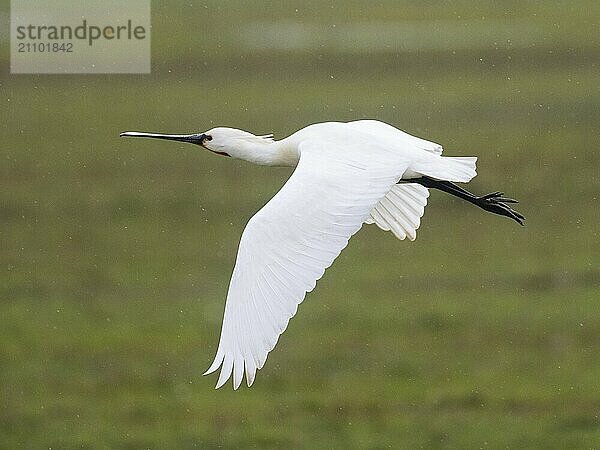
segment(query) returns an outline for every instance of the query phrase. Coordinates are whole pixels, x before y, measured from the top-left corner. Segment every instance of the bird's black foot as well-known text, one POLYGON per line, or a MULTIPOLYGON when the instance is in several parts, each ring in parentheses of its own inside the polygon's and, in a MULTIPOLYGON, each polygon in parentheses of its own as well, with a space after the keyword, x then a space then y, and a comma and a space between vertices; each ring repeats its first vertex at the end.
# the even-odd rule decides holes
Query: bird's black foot
POLYGON ((503 192, 495 192, 482 196, 478 196, 449 181, 433 179, 429 177, 423 176, 423 177, 405 180, 401 180, 401 182, 413 183, 417 183, 427 188, 432 188, 441 190, 471 203, 489 212, 508 217, 514 220, 518 223, 523 226, 525 218, 522 214, 512 209, 509 205, 511 203, 518 203, 518 201, 510 198, 505 198, 503 192))
POLYGON ((508 204, 511 203, 518 203, 518 200, 503 197, 503 192, 494 192, 474 199, 473 203, 485 210, 493 213, 511 218, 523 226, 525 218, 522 214, 512 209, 508 204))

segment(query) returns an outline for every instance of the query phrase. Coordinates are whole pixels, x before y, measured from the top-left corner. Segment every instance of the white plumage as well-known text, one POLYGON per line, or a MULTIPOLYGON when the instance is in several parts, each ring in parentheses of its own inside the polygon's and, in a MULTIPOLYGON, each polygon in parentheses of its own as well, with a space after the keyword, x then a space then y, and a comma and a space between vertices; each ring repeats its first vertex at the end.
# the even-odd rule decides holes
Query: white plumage
POLYGON ((221 387, 233 375, 233 388, 237 389, 245 376, 249 387, 254 382, 256 371, 261 368, 302 301, 364 223, 372 223, 402 239, 415 239, 429 194, 427 187, 409 181, 427 179, 467 182, 475 176, 475 158, 442 157, 442 146, 410 135, 384 123, 372 119, 347 123, 328 122, 309 126, 280 141, 229 128, 216 128, 201 134, 187 135, 164 135, 129 132, 122 135, 160 138, 196 143, 216 153, 266 165, 298 165, 291 177, 274 197, 250 219, 242 235, 227 298, 220 340, 214 361, 205 374, 221 369, 216 388, 221 387), (402 179, 410 182, 398 184, 402 179))
MULTIPOLYGON (((433 160, 442 167, 447 159, 441 159, 441 147, 395 130, 402 140, 394 139, 392 133, 376 134, 378 122, 362 121, 348 124, 320 124, 298 132, 299 136, 289 140, 297 142, 299 160, 296 170, 284 186, 248 223, 243 233, 228 293, 220 341, 215 360, 205 374, 221 369, 216 388, 222 386, 233 374, 233 387, 237 389, 245 373, 248 386, 254 382, 256 370, 263 367, 268 353, 272 350, 307 293, 313 290, 317 281, 346 246, 350 237, 360 229, 363 223, 375 222, 380 228, 391 231, 398 237, 414 240, 429 193, 427 189, 416 184, 396 185, 403 174, 417 164, 431 164, 433 160)), ((470 169, 459 181, 469 181, 475 173, 473 164, 470 169)))

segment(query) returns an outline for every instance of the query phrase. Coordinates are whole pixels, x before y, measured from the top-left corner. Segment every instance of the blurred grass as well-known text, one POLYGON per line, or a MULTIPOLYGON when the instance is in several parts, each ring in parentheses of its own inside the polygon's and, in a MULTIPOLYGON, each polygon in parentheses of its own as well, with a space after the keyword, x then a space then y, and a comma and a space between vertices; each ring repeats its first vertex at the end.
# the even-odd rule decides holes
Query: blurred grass
POLYGON ((0 446, 6 448, 348 447, 455 448, 595 448, 600 441, 600 352, 598 197, 599 58, 598 2, 384 2, 368 7, 362 2, 229 3, 185 4, 166 2, 153 5, 153 73, 148 76, 8 76, 8 47, 3 43, 1 88, 2 136, 0 175, 0 379, 3 407, 0 411, 0 446), (444 144, 448 155, 479 155, 479 176, 470 186, 478 192, 502 189, 518 198, 528 220, 525 229, 434 192, 415 243, 401 242, 371 226, 362 229, 302 306, 251 389, 213 391, 214 379, 200 377, 215 352, 226 291, 239 237, 247 219, 279 189, 291 170, 256 167, 207 154, 193 147, 157 142, 123 142, 116 136, 125 129, 183 132, 198 131, 220 124, 283 137, 310 122, 364 118, 382 119, 413 133, 444 144), (237 31, 257 21, 334 24, 372 21, 488 21, 526 21, 550 31, 542 45, 442 51, 375 52, 249 51, 237 31))

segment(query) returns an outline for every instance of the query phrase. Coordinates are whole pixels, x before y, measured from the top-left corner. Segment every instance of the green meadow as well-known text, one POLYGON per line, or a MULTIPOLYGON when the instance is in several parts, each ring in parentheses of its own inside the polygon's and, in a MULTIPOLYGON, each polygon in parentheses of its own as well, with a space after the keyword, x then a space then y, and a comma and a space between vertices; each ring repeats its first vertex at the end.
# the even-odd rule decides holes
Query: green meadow
POLYGON ((363 2, 353 1, 228 2, 152 2, 152 73, 148 75, 10 75, 7 1, 0 6, 4 31, 0 39, 0 447, 5 448, 526 448, 598 448, 600 444, 600 159, 598 129, 600 121, 600 2, 518 1, 363 2), (433 191, 415 242, 401 241, 371 225, 365 225, 304 301, 251 388, 213 390, 216 376, 201 377, 216 352, 225 298, 240 235, 248 219, 270 199, 292 173, 290 168, 265 168, 213 155, 195 146, 160 141, 119 139, 124 130, 188 133, 223 125, 281 138, 311 122, 375 118, 444 145, 446 155, 478 156, 478 177, 467 186, 477 194, 500 190, 521 201, 517 209, 527 217, 525 228, 440 192, 433 191))

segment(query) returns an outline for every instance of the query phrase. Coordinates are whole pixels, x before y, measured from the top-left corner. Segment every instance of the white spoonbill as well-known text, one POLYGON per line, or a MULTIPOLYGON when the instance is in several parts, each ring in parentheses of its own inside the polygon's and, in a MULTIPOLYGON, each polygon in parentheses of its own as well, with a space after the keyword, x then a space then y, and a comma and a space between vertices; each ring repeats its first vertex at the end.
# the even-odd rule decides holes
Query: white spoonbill
POLYGON ((525 218, 508 205, 517 201, 505 197, 499 192, 477 196, 457 186, 453 182, 467 182, 476 176, 476 157, 443 157, 440 145, 415 137, 385 123, 373 120, 361 120, 347 123, 331 122, 310 125, 279 141, 273 140, 271 136, 259 136, 237 129, 220 127, 198 134, 183 135, 125 132, 120 136, 157 138, 197 144, 214 153, 268 166, 296 166, 293 174, 277 194, 250 219, 242 235, 226 301, 220 340, 214 361, 204 375, 222 368, 215 388, 221 387, 233 374, 233 388, 238 389, 245 373, 248 387, 252 385, 257 370, 263 367, 268 354, 272 350, 307 293, 315 288, 316 283, 364 223, 374 223, 384 230, 390 230, 400 239, 414 240, 429 196, 428 188, 440 189, 493 213, 509 217, 522 225, 525 218))

